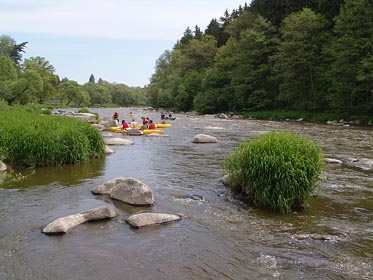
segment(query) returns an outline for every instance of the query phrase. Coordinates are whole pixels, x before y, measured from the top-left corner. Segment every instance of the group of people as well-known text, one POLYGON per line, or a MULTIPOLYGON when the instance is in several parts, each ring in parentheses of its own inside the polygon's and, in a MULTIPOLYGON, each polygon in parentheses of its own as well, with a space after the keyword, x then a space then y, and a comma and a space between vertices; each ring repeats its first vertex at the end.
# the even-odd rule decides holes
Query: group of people
MULTIPOLYGON (((121 124, 122 128, 127 130, 130 129, 138 129, 142 130, 147 129, 156 129, 156 126, 153 120, 149 119, 149 117, 141 117, 142 121, 142 124, 140 124, 133 118, 132 117, 132 121, 129 123, 124 120, 122 120, 121 124)), ((119 125, 119 115, 116 111, 113 116, 113 118, 116 122, 118 127, 119 125)), ((133 116, 133 114, 134 113, 130 112, 130 116, 133 116)))

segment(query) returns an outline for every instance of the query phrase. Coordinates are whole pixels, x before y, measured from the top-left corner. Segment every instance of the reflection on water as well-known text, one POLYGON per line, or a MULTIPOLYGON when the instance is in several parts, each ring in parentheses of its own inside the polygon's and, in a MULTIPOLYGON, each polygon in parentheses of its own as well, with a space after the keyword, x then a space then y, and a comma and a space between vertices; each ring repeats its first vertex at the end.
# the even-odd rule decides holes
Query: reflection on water
MULTIPOLYGON (((327 181, 321 185, 319 192, 308 201, 309 207, 302 212, 283 215, 260 209, 253 208, 236 199, 220 182, 221 164, 225 157, 235 149, 241 140, 258 136, 268 131, 275 130, 291 131, 305 135, 321 146, 326 156, 346 161, 350 158, 373 158, 373 133, 371 129, 282 122, 216 119, 212 116, 190 116, 175 114, 177 118, 170 129, 165 129, 167 137, 131 137, 135 145, 123 147, 113 147, 115 153, 102 160, 78 166, 15 170, 6 179, 0 178, 0 279, 371 279, 373 275, 373 219, 373 185, 372 172, 346 165, 327 165, 327 181), (156 204, 151 207, 133 207, 103 196, 95 196, 89 191, 95 186, 118 176, 132 176, 141 180, 154 190, 156 204), (112 205, 120 215, 109 221, 82 224, 64 236, 44 236, 39 230, 54 219, 102 205, 112 205), (182 214, 183 220, 175 224, 138 230, 131 229, 124 221, 128 215, 146 211, 182 214), (196 133, 210 134, 218 137, 218 143, 203 145, 190 143, 196 133), (322 240, 315 238, 296 238, 300 236, 320 236, 339 236, 342 241, 322 240)), ((129 120, 128 111, 133 111, 137 120, 146 115, 159 122, 160 113, 118 107, 119 118, 129 120)), ((106 109, 92 109, 104 117, 111 117, 114 110, 106 109)))

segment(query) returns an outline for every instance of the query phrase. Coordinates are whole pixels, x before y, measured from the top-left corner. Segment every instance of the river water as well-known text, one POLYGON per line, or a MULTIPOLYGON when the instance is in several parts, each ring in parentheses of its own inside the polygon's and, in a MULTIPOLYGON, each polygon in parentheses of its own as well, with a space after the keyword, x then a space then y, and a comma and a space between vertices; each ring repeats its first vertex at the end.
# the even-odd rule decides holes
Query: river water
MULTIPOLYGON (((0 176, 0 279, 174 279, 373 279, 373 172, 344 164, 328 164, 326 178, 319 190, 308 202, 308 206, 304 211, 283 215, 252 207, 237 199, 221 182, 221 164, 226 156, 238 147, 239 142, 273 130, 290 131, 304 135, 316 142, 322 149, 326 157, 349 161, 353 159, 373 159, 373 132, 372 128, 342 127, 307 123, 217 119, 212 116, 189 116, 175 113, 176 120, 170 122, 172 127, 165 130, 168 137, 128 136, 135 145, 112 147, 116 152, 101 160, 78 166, 43 168, 24 170, 12 170, 0 176), (93 187, 118 176, 128 176, 138 178, 154 190, 156 204, 151 207, 133 207, 90 192, 93 187), (65 235, 48 236, 41 233, 41 229, 54 219, 103 205, 113 206, 120 215, 112 220, 82 224, 65 235), (126 224, 124 219, 131 214, 140 212, 180 213, 184 218, 178 223, 135 230, 126 224), (190 141, 198 132, 216 136, 219 141, 215 144, 194 144, 190 141), (186 197, 195 195, 204 199, 194 200, 186 197), (321 240, 325 237, 331 237, 339 240, 321 240)), ((159 121, 160 113, 132 109, 137 119, 145 115, 159 121)), ((115 109, 90 109, 99 113, 101 117, 110 117, 115 109)), ((129 108, 118 108, 119 118, 129 120, 129 108)))

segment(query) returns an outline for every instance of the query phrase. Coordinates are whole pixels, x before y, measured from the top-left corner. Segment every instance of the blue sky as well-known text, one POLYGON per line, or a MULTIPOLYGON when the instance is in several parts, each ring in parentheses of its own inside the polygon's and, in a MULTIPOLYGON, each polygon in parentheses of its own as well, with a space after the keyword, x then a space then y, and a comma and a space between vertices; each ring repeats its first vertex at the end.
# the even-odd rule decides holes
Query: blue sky
POLYGON ((233 0, 106 0, 0 0, 0 35, 8 35, 20 43, 28 40, 26 52, 22 57, 42 56, 54 66, 61 79, 65 77, 83 84, 88 81, 89 77, 93 72, 96 79, 101 78, 110 82, 122 83, 132 86, 143 86, 149 83, 149 79, 153 73, 157 58, 167 50, 171 50, 178 39, 180 39, 188 25, 192 30, 197 23, 203 32, 212 18, 218 18, 223 15, 226 9, 230 12, 240 5, 244 5, 245 1, 233 0))

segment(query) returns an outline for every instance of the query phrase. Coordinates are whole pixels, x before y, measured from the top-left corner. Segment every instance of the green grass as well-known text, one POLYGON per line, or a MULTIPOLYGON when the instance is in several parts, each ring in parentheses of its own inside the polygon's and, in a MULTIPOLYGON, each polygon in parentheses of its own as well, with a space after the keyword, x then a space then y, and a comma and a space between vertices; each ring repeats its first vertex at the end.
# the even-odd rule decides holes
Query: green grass
POLYGON ((223 169, 228 176, 228 185, 232 188, 247 195, 250 200, 256 205, 260 207, 267 207, 273 210, 286 213, 303 206, 305 201, 316 188, 321 175, 325 167, 321 150, 312 142, 306 138, 291 133, 275 132, 270 132, 258 138, 242 142, 237 150, 227 157, 223 165, 223 169))
POLYGON ((30 108, 15 107, 5 111, 0 111, 0 159, 9 164, 16 166, 23 166, 27 167, 56 165, 75 164, 81 163, 95 158, 104 156, 104 143, 101 134, 89 124, 77 119, 71 117, 61 116, 52 116, 36 113, 30 108))

